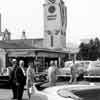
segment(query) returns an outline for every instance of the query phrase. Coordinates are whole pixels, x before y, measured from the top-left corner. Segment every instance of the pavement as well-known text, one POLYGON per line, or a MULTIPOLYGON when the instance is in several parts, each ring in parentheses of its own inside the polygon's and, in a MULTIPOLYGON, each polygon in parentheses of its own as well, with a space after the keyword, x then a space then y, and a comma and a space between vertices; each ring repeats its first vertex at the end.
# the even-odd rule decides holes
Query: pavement
MULTIPOLYGON (((0 89, 0 100, 11 100, 12 96, 12 92, 11 89, 0 89)), ((25 89, 23 96, 23 100, 28 100, 27 91, 25 89)))

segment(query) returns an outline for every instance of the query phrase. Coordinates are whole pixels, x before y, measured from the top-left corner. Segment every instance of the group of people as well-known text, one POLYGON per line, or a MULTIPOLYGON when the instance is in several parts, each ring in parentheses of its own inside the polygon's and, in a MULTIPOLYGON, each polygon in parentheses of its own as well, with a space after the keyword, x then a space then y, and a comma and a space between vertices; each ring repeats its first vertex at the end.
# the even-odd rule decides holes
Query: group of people
POLYGON ((9 76, 9 83, 11 87, 13 95, 12 100, 22 100, 24 89, 25 84, 27 87, 28 95, 30 100, 30 97, 29 88, 33 85, 34 81, 34 76, 35 74, 33 66, 33 62, 29 62, 28 65, 27 71, 25 71, 24 61, 22 60, 19 61, 19 64, 16 59, 13 59, 12 62, 12 70, 9 76))
MULTIPOLYGON (((30 61, 28 64, 28 67, 26 71, 25 72, 25 68, 24 64, 25 65, 23 60, 20 60, 18 64, 18 61, 16 59, 12 59, 12 68, 10 72, 9 79, 9 83, 11 87, 13 95, 12 100, 22 100, 24 89, 25 84, 27 88, 27 92, 29 99, 30 100, 31 96, 31 91, 29 91, 33 88, 32 87, 34 84, 35 73, 34 68, 35 64, 34 66, 34 62, 30 61)), ((55 86, 56 84, 56 76, 58 72, 58 66, 57 61, 52 61, 51 60, 50 65, 48 69, 48 78, 50 85, 51 86, 55 86)))
MULTIPOLYGON (((31 90, 34 83, 35 74, 34 67, 34 65, 35 67, 34 62, 30 61, 28 64, 28 67, 26 71, 25 72, 25 68, 24 64, 25 65, 23 60, 20 60, 18 64, 18 61, 15 59, 13 59, 12 62, 12 70, 10 72, 9 78, 9 82, 11 86, 13 95, 13 98, 11 99, 16 100, 22 100, 24 89, 25 84, 27 88, 27 92, 29 99, 30 100, 31 96, 30 88, 31 90)), ((58 66, 58 62, 56 60, 54 61, 53 59, 51 62, 50 60, 50 65, 48 69, 48 74, 49 86, 55 86, 56 84, 57 78, 57 74, 59 74, 58 66)), ((72 76, 70 80, 70 83, 74 81, 76 81, 76 75, 75 77, 76 73, 75 75, 76 72, 74 64, 71 68, 71 72, 72 76)))
MULTIPOLYGON (((51 60, 50 65, 48 69, 48 75, 49 85, 51 86, 55 86, 56 84, 57 79, 57 75, 61 74, 60 73, 60 70, 59 72, 57 61, 52 61, 51 60)), ((75 61, 72 61, 72 65, 70 66, 71 76, 69 82, 69 84, 76 83, 77 82, 78 74, 78 70, 77 69, 78 63, 75 63, 75 61)))

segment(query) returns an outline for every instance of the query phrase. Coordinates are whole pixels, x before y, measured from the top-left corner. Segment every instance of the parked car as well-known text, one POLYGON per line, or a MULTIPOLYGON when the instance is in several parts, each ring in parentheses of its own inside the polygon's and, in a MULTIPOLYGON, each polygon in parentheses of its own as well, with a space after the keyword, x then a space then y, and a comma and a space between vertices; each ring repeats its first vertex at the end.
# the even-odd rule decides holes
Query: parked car
POLYGON ((30 100, 34 100, 32 99, 37 100, 81 100, 81 98, 70 91, 73 89, 74 89, 74 91, 76 86, 76 89, 82 86, 75 85, 71 86, 70 84, 69 86, 65 85, 56 86, 44 88, 43 90, 39 91, 35 86, 34 84, 33 89, 33 93, 30 100), (71 87, 75 87, 73 88, 71 87))
POLYGON ((35 82, 43 82, 47 81, 47 73, 43 72, 36 74, 34 80, 35 78, 35 82))
POLYGON ((66 85, 63 84, 50 87, 46 87, 47 85, 45 84, 47 83, 41 85, 41 87, 45 87, 46 88, 44 88, 41 90, 37 89, 34 84, 33 89, 33 93, 30 100, 100 100, 100 94, 99 96, 100 92, 100 86, 94 85, 92 85, 84 84, 85 85, 79 84, 68 85, 64 84, 66 85))
POLYGON ((59 68, 59 75, 62 76, 67 76, 65 75, 70 76, 71 69, 70 68, 72 64, 72 61, 67 61, 69 62, 65 62, 65 64, 63 68, 59 68))
POLYGON ((9 76, 6 76, 0 75, 0 88, 6 88, 6 89, 10 88, 9 81, 9 76))
MULTIPOLYGON (((87 70, 87 69, 91 61, 77 61, 75 62, 77 65, 77 67, 76 67, 78 75, 79 76, 83 74, 83 76, 85 72, 86 74, 87 70)), ((67 61, 69 62, 65 62, 65 67, 63 68, 59 68, 59 75, 57 76, 63 76, 61 77, 66 76, 64 77, 68 76, 71 76, 71 69, 72 61, 67 61)))
POLYGON ((9 79, 9 75, 12 69, 12 67, 6 67, 8 68, 3 68, 1 72, 0 73, 0 88, 8 88, 6 89, 10 88, 9 79))
POLYGON ((93 77, 94 78, 100 76, 100 61, 92 61, 89 65, 86 71, 87 72, 85 76, 89 77, 93 77))

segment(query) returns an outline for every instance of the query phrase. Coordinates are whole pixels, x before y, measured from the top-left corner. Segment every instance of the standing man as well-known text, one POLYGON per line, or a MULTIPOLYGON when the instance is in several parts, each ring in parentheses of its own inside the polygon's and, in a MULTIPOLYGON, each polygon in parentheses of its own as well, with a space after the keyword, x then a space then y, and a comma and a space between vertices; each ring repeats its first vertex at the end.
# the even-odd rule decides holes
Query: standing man
POLYGON ((58 68, 58 63, 56 59, 54 62, 56 68, 58 68))
POLYGON ((71 77, 69 83, 71 84, 72 83, 76 83, 77 81, 78 74, 77 69, 77 67, 80 65, 77 63, 73 63, 71 66, 71 77))
POLYGON ((17 92, 17 100, 22 100, 23 93, 24 91, 24 87, 26 83, 26 77, 24 67, 24 62, 25 61, 21 60, 19 62, 19 67, 17 67, 16 72, 16 78, 17 92))
POLYGON ((48 77, 50 86, 55 86, 56 84, 56 69, 54 61, 51 61, 50 63, 50 67, 48 69, 48 77))
POLYGON ((17 92, 16 79, 16 75, 15 75, 17 67, 19 67, 17 65, 17 61, 18 60, 14 59, 12 61, 12 66, 11 71, 9 77, 9 84, 11 87, 13 95, 12 100, 15 99, 17 99, 17 92))

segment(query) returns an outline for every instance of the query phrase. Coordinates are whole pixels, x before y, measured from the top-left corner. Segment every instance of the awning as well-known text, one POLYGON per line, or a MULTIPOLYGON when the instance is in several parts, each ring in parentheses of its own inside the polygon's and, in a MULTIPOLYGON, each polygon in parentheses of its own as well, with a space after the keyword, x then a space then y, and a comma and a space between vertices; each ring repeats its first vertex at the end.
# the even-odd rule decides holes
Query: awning
POLYGON ((63 53, 56 52, 48 51, 44 51, 36 50, 32 50, 28 49, 30 50, 26 49, 28 50, 22 49, 24 50, 20 49, 16 50, 18 49, 11 49, 13 50, 9 50, 8 53, 8 57, 36 57, 34 56, 43 57, 63 57, 66 55, 63 53), (37 55, 36 53, 37 51, 37 55))
POLYGON ((21 51, 19 52, 10 52, 8 53, 8 57, 31 57, 31 56, 35 57, 35 53, 34 52, 24 51, 23 52, 21 51))

